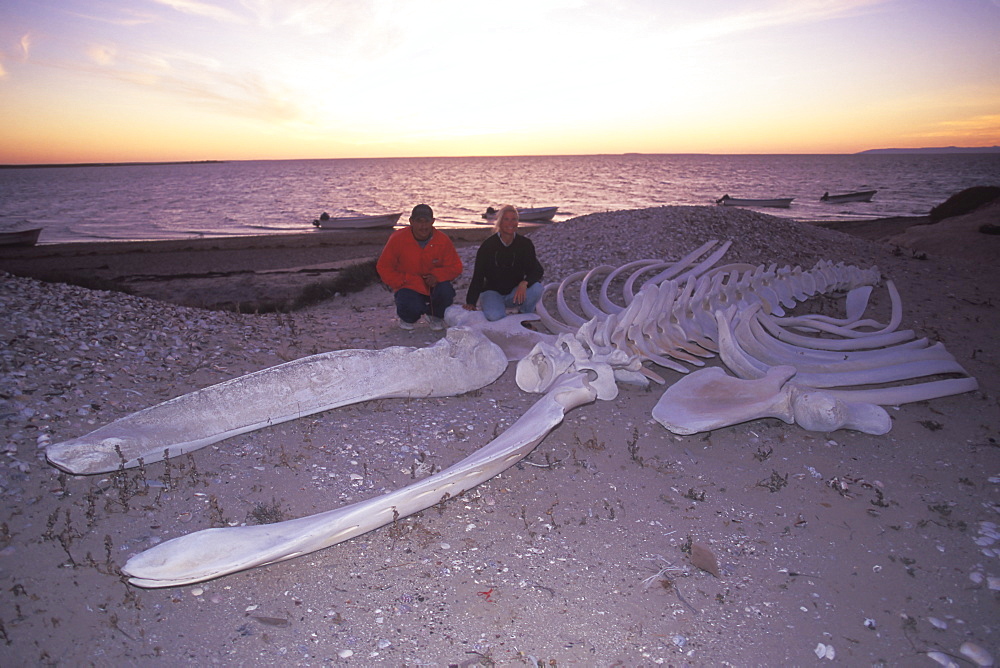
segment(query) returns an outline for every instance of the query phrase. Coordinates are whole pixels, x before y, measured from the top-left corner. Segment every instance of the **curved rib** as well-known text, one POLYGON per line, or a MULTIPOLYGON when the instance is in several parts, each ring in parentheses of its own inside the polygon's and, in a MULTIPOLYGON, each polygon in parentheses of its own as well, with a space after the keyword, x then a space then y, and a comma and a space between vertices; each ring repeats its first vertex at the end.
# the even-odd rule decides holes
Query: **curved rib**
POLYGON ((601 287, 601 291, 599 301, 601 309, 606 313, 615 313, 624 310, 628 304, 621 306, 611 301, 607 294, 611 284, 615 279, 623 273, 631 271, 636 268, 656 264, 660 262, 659 260, 647 259, 630 262, 615 269, 605 278, 601 287))
POLYGON ((563 323, 570 326, 575 330, 588 320, 573 312, 565 300, 565 292, 568 286, 574 281, 578 279, 582 279, 588 272, 586 270, 576 272, 565 278, 558 286, 556 294, 557 307, 563 323))
POLYGON ((579 292, 579 301, 581 309, 587 318, 591 318, 609 314, 596 307, 590 298, 588 289, 590 280, 599 272, 610 271, 614 268, 609 265, 600 265, 586 273, 581 282, 579 292))

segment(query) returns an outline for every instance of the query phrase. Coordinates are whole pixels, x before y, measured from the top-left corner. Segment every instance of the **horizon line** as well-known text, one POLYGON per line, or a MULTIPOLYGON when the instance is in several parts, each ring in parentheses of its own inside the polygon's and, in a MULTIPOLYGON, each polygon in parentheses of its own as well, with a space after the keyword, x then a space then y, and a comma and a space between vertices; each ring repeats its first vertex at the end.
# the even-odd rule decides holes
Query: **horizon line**
POLYGON ((449 156, 367 156, 312 158, 256 158, 222 159, 160 160, 138 161, 103 161, 36 163, 12 163, 0 164, 0 169, 39 168, 103 167, 116 166, 141 166, 195 164, 216 164, 232 162, 281 161, 373 160, 465 159, 476 158, 540 158, 628 156, 847 156, 870 154, 937 154, 1000 153, 1000 146, 995 146, 895 148, 879 148, 847 153, 724 153, 698 152, 641 152, 558 154, 471 155, 449 156))

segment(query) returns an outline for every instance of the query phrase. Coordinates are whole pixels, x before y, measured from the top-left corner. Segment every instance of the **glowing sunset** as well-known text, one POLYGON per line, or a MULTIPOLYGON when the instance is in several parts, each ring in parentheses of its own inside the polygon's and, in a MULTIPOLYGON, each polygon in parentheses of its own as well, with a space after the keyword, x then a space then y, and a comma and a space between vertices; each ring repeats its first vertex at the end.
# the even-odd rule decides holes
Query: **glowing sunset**
POLYGON ((1000 26, 1000 7, 994 2, 899 2, 878 0, 730 3, 535 1, 499 3, 433 2, 214 2, 190 0, 32 2, 16 0, 0 7, 0 105, 3 117, 0 163, 449 155, 577 154, 626 152, 835 153, 889 146, 1000 144, 1000 55, 993 42, 1000 26))

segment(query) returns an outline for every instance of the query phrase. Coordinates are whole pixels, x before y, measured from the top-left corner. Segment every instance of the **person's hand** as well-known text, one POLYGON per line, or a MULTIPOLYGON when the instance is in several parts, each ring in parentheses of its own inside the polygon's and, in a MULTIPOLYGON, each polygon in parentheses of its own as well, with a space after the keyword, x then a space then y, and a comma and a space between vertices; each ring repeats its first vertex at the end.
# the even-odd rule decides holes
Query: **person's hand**
POLYGON ((467 303, 462 305, 465 310, 473 311, 477 310, 477 308, 475 304, 469 304, 467 303))
POLYGON ((427 288, 432 290, 439 282, 432 274, 424 274, 422 278, 427 288))
POLYGON ((512 300, 515 305, 519 305, 524 303, 526 295, 527 286, 526 282, 522 281, 518 286, 515 291, 512 300))

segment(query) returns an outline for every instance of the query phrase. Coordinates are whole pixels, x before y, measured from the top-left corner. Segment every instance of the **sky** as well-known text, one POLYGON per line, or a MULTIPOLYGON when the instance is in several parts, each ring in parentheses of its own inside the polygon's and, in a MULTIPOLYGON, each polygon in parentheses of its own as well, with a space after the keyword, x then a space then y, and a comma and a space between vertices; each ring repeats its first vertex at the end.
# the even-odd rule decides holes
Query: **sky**
POLYGON ((287 0, 0 0, 0 164, 433 156, 610 154, 619 153, 852 153, 874 147, 1000 146, 1000 0, 287 0))

